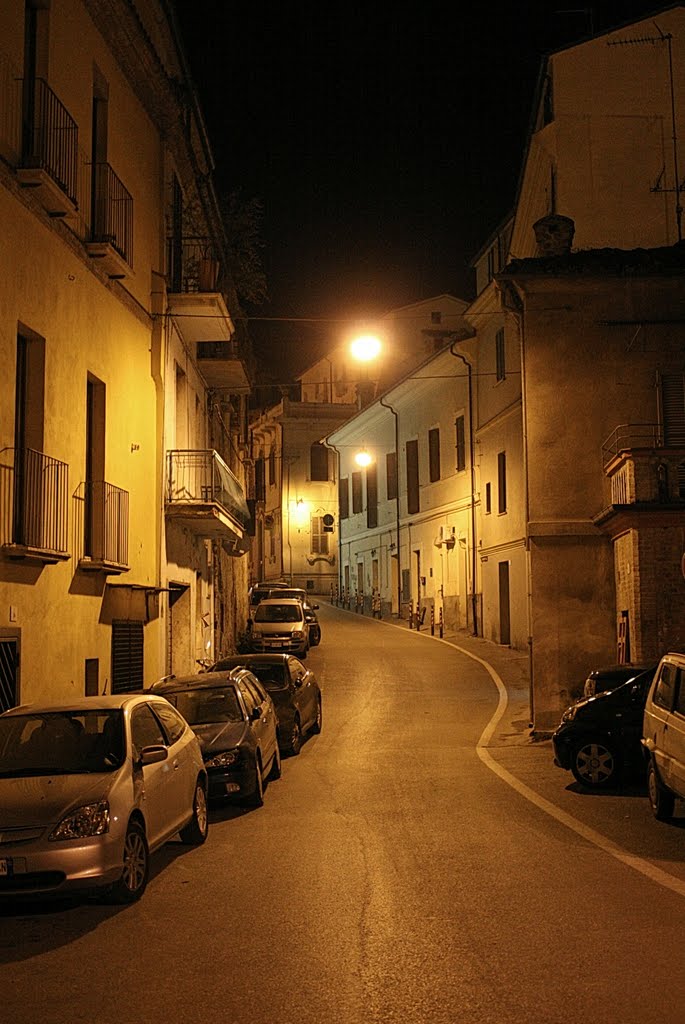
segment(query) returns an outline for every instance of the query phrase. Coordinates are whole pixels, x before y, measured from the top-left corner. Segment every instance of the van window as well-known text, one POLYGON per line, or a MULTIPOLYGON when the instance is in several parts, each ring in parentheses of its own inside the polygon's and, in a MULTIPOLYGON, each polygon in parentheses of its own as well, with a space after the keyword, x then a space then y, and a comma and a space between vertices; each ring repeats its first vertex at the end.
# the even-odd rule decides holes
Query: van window
POLYGON ((676 697, 674 710, 685 717, 685 674, 682 669, 676 669, 676 697))
POLYGON ((670 711, 673 705, 677 672, 677 668, 673 665, 667 662, 662 665, 658 681, 655 689, 653 701, 656 705, 670 711))

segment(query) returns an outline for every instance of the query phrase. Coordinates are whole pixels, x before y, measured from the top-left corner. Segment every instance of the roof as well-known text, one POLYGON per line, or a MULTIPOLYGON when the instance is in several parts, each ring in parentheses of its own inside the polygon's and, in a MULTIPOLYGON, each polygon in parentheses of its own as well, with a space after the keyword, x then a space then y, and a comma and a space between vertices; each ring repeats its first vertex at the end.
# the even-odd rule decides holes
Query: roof
POLYGON ((669 247, 627 250, 609 248, 582 250, 558 256, 532 257, 512 261, 496 276, 497 280, 523 276, 551 277, 572 276, 618 276, 625 277, 655 275, 681 274, 685 268, 685 240, 669 247))

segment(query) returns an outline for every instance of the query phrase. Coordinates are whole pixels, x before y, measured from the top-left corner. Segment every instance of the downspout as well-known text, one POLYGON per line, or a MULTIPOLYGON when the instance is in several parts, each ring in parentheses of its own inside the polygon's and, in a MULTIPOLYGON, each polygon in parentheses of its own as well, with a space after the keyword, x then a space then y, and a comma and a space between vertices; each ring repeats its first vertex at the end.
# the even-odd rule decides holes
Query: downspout
MULTIPOLYGON (((338 596, 340 597, 343 585, 342 576, 342 547, 343 543, 342 536, 342 521, 340 515, 339 494, 337 503, 338 507, 337 527, 338 537, 338 596)), ((327 438, 323 438, 323 444, 335 453, 337 460, 337 486, 340 487, 341 467, 341 459, 339 449, 328 441, 327 438)))
POLYGON ((473 399, 472 366, 463 354, 454 351, 454 346, 458 341, 453 341, 450 345, 450 354, 462 360, 468 370, 468 408, 469 430, 470 469, 471 481, 471 523, 472 545, 471 594, 472 611, 473 635, 478 637, 478 621, 476 588, 477 570, 477 550, 476 527, 475 494, 475 448, 473 418, 473 399))
POLYGON ((399 417, 397 411, 380 396, 379 399, 379 404, 390 411, 394 417, 395 444, 396 462, 396 535, 397 557, 397 618, 401 619, 402 595, 402 576, 401 559, 400 536, 400 502, 399 469, 400 465, 399 448, 399 417))

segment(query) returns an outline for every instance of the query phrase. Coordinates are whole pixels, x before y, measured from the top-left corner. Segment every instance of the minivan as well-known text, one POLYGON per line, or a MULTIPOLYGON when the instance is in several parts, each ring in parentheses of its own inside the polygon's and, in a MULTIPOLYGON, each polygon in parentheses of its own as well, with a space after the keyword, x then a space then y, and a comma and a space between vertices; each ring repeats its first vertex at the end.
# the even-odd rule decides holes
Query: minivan
POLYGON ((647 759, 648 794, 653 813, 658 820, 667 820, 672 817, 676 798, 685 799, 685 653, 670 652, 661 658, 647 696, 643 721, 643 735, 642 742, 647 759))

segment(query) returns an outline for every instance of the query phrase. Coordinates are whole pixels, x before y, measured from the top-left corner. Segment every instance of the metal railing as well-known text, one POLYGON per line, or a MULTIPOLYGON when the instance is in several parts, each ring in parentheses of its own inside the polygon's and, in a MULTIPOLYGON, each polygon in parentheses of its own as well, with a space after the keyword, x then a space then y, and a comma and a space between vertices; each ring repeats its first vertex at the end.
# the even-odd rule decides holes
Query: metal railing
POLYGON ((105 481, 86 481, 80 483, 73 497, 74 507, 74 551, 79 562, 86 559, 92 562, 118 566, 128 566, 129 500, 128 492, 105 481))
POLYGON ((66 556, 68 551, 68 465, 30 448, 4 448, 0 454, 0 543, 33 549, 37 551, 53 552, 66 556))
POLYGON ((619 452, 639 448, 655 448, 664 446, 663 429, 659 423, 632 423, 618 425, 602 446, 602 453, 603 465, 607 465, 619 452))
POLYGON ((167 453, 167 478, 166 499, 169 504, 202 505, 213 503, 223 506, 243 527, 247 528, 252 520, 242 486, 225 462, 215 450, 172 450, 167 453))
POLYGON ((45 170, 75 206, 77 200, 78 142, 78 129, 77 124, 45 80, 38 78, 34 80, 23 79, 24 110, 21 165, 26 168, 38 168, 45 170))
POLYGON ((167 240, 167 262, 170 292, 175 293, 212 293, 220 290, 219 285, 220 264, 211 238, 202 236, 187 236, 183 237, 172 237, 167 240))
POLYGON ((132 268, 133 264, 133 200, 131 195, 108 163, 99 163, 92 165, 93 177, 91 230, 91 241, 108 243, 132 268))

